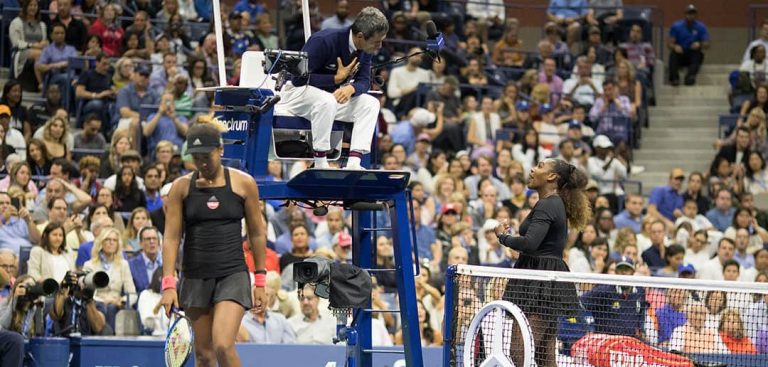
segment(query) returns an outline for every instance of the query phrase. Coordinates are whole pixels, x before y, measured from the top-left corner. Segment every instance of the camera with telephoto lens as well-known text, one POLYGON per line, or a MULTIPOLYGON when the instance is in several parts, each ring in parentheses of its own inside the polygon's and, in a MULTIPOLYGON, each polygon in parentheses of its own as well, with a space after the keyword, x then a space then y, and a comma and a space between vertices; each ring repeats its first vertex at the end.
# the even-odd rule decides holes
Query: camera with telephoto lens
POLYGON ((26 300, 33 301, 42 296, 46 296, 50 295, 54 293, 59 290, 59 285, 57 281, 51 278, 49 278, 31 285, 22 285, 26 290, 26 294, 22 297, 26 300))
POLYGON ((81 289, 82 290, 88 290, 92 291, 98 289, 108 286, 110 280, 108 274, 103 271, 97 271, 89 272, 79 271, 74 273, 77 277, 77 281, 72 283, 68 276, 65 280, 68 286, 81 289))

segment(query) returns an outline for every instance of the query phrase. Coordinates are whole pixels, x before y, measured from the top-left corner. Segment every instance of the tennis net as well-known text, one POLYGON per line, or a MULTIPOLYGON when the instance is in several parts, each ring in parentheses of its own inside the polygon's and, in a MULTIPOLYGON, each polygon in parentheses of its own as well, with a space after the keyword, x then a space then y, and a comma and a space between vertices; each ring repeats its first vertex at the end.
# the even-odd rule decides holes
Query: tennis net
MULTIPOLYGON (((446 282, 444 349, 444 366, 513 366, 631 367, 768 366, 768 283, 712 281, 688 279, 507 269, 460 265, 449 269, 446 282)), ((758 278, 768 282, 768 276, 758 278)))

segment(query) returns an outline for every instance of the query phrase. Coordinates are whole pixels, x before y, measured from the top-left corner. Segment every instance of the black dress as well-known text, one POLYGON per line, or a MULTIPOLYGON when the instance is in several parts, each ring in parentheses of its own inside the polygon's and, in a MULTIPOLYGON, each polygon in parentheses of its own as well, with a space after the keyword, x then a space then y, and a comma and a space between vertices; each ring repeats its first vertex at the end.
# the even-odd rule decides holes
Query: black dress
MULTIPOLYGON (((502 235, 499 239, 502 245, 520 251, 520 255, 514 267, 520 269, 529 269, 570 272, 562 257, 567 238, 567 222, 564 203, 560 197, 555 195, 539 200, 527 217, 520 226, 520 236, 502 235)), ((517 305, 527 315, 539 315, 551 320, 555 320, 557 316, 576 315, 580 308, 577 292, 574 283, 569 283, 550 281, 541 281, 526 279, 509 279, 504 294, 504 299, 517 305)))

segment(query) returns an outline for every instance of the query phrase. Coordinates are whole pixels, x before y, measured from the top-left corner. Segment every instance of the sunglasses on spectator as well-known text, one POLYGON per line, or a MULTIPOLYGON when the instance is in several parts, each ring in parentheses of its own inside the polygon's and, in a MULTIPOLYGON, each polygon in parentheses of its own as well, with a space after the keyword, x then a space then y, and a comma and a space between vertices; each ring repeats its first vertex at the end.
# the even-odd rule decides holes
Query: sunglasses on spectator
POLYGON ((685 178, 685 176, 677 176, 673 178, 674 180, 683 181, 685 178))

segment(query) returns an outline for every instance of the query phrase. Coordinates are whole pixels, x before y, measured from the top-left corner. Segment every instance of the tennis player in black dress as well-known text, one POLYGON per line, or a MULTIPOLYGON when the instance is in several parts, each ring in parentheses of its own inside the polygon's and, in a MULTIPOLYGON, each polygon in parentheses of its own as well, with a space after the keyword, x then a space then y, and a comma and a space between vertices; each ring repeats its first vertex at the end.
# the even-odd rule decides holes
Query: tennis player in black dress
MULTIPOLYGON (((563 255, 567 239, 568 226, 579 231, 586 225, 591 216, 591 210, 584 190, 588 181, 587 175, 561 159, 548 159, 541 162, 531 170, 528 187, 537 191, 540 199, 520 226, 520 236, 511 236, 509 223, 501 223, 494 230, 501 244, 521 252, 514 268, 569 272, 569 269, 563 259, 563 255)), ((539 367, 556 367, 556 348, 557 318, 577 313, 580 307, 575 285, 571 283, 517 279, 509 279, 503 298, 517 305, 525 313, 533 333, 535 348, 535 361, 539 367)), ((513 341, 511 356, 515 365, 521 366, 523 358, 522 343, 513 341)))

